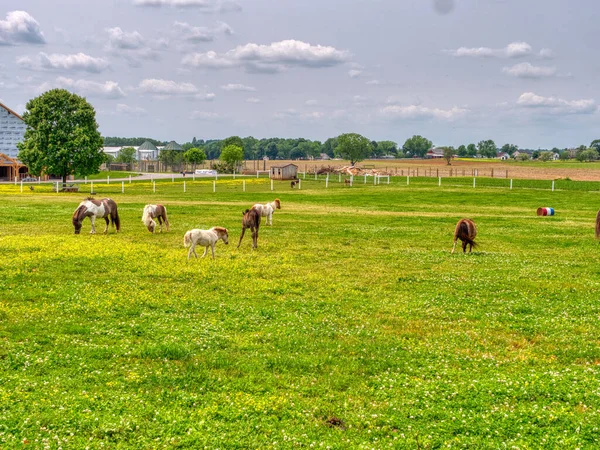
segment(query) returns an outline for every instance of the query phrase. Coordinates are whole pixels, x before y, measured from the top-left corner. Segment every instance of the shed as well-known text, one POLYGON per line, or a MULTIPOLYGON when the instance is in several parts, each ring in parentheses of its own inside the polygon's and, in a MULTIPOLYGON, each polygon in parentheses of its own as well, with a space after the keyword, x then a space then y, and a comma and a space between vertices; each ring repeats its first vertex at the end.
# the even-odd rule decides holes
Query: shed
POLYGON ((297 178, 298 167, 294 164, 288 164, 283 166, 272 166, 270 169, 270 178, 277 180, 293 180, 297 178))

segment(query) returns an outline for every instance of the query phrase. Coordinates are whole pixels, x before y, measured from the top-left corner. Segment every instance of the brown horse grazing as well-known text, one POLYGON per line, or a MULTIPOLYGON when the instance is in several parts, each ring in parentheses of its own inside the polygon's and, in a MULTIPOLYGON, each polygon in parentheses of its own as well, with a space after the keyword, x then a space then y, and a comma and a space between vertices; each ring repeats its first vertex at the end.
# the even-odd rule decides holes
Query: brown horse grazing
POLYGON ((243 212, 242 228, 242 232, 240 238, 237 248, 239 248, 241 244, 246 229, 250 228, 252 232, 253 245, 252 246, 253 249, 257 248, 257 243, 258 235, 261 219, 261 212, 254 206, 250 209, 248 209, 243 212))
POLYGON ((473 248, 477 245, 474 240, 477 234, 477 230, 475 224, 472 220, 468 219, 462 219, 458 221, 455 229, 454 238, 454 245, 452 251, 454 253, 457 241, 457 239, 461 239, 462 243, 463 252, 466 252, 467 243, 470 247, 470 251, 471 253, 473 248))
POLYGON ((169 223, 167 217, 166 208, 162 205, 159 204, 155 205, 149 205, 151 204, 145 206, 143 212, 142 221, 146 226, 149 232, 154 233, 156 225, 156 223, 153 219, 157 218, 160 226, 160 231, 162 234, 162 224, 164 220, 167 232, 169 229, 169 223))
POLYGON ((596 217, 596 221, 595 232, 596 238, 600 238, 600 211, 599 210, 596 217))
POLYGON ((85 217, 90 217, 92 228, 90 234, 95 234, 95 218, 104 218, 106 222, 106 227, 103 234, 106 234, 109 226, 109 217, 117 232, 120 231, 120 221, 117 209, 117 205, 111 198, 105 198, 101 200, 96 200, 89 196, 87 199, 80 203, 73 215, 72 222, 75 230, 75 234, 80 234, 82 223, 85 217))
POLYGON ((300 182, 299 178, 291 181, 290 185, 292 189, 296 187, 295 186, 299 184, 300 182))

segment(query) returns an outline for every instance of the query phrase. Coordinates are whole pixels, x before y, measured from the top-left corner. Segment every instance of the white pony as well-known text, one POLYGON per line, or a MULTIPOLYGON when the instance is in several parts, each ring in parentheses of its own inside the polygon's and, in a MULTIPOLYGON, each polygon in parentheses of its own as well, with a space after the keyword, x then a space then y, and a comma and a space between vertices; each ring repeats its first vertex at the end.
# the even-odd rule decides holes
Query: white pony
POLYGON ((215 256, 215 247, 216 243, 220 238, 226 244, 228 244, 228 229, 221 227, 214 227, 208 230, 192 229, 185 233, 184 240, 184 247, 187 247, 191 245, 188 255, 188 260, 190 259, 192 252, 198 259, 198 256, 195 250, 196 245, 204 246, 205 250, 202 259, 206 256, 209 246, 211 246, 213 260, 215 256))
POLYGON ((272 217, 275 209, 281 209, 280 199, 276 198, 273 202, 265 204, 256 204, 252 206, 260 212, 261 217, 267 217, 266 221, 266 225, 272 225, 272 217))
POLYGON ((160 204, 154 205, 147 204, 144 208, 143 212, 142 221, 146 226, 148 230, 152 233, 155 231, 156 223, 153 219, 157 218, 160 225, 160 232, 162 232, 162 225, 164 221, 167 231, 169 231, 169 223, 167 217, 166 207, 160 204))

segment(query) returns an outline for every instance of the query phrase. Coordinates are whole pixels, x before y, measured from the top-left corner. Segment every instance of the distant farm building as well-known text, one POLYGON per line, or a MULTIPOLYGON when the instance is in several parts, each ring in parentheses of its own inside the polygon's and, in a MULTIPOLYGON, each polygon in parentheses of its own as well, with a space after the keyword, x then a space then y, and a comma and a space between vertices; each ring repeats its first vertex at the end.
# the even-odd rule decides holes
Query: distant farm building
POLYGON ((444 148, 436 147, 438 148, 433 148, 428 151, 425 156, 425 157, 430 159, 443 158, 444 156, 444 148))
POLYGON ((0 104, 0 179, 11 181, 16 177, 27 174, 28 170, 24 165, 17 160, 18 151, 17 144, 23 140, 26 128, 26 126, 21 116, 1 103, 0 104))
POLYGON ((283 166, 272 166, 270 169, 270 178, 277 180, 292 180, 297 178, 298 166, 292 164, 288 164, 283 166))

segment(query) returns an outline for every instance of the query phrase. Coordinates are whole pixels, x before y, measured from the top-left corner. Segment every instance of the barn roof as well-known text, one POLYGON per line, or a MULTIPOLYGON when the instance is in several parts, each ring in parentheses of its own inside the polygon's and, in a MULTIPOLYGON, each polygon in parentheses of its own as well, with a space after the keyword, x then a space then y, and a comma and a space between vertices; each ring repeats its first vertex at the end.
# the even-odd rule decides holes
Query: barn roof
POLYGON ((17 113, 6 106, 0 102, 0 107, 1 107, 8 111, 8 112, 21 120, 23 120, 23 118, 17 113))
POLYGON ((178 143, 174 141, 170 141, 163 149, 164 150, 170 150, 183 151, 183 149, 178 143))
POLYGON ((297 168, 298 166, 294 164, 285 164, 287 165, 279 166, 271 166, 271 168, 283 168, 291 166, 293 166, 297 168))
POLYGON ((149 141, 145 141, 143 144, 138 147, 138 150, 148 150, 157 151, 157 147, 149 141))

